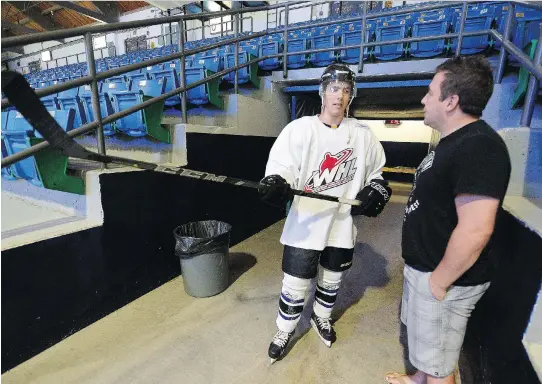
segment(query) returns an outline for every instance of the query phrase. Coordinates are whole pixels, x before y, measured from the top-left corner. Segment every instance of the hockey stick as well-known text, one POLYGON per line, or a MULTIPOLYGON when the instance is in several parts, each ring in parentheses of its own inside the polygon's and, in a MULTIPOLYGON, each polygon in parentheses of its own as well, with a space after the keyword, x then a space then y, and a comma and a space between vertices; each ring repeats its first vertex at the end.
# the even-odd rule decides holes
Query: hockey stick
MULTIPOLYGON (((99 154, 87 150, 79 144, 62 129, 46 109, 23 75, 12 71, 2 71, 2 90, 9 100, 33 127, 48 141, 51 146, 66 156, 87 160, 124 165, 146 170, 211 181, 258 189, 262 184, 255 182, 187 169, 182 167, 170 167, 142 161, 119 157, 99 154)), ((298 190, 293 190, 294 195, 336 202, 351 205, 361 205, 360 201, 356 200, 324 195, 298 190)))

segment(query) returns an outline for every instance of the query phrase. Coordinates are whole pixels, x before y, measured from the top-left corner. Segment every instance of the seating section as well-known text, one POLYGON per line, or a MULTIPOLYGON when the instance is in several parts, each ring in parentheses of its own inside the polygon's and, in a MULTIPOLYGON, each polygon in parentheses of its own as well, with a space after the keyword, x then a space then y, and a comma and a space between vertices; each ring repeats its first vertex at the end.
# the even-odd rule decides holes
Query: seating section
MULTIPOLYGON (((32 146, 32 139, 37 138, 42 138, 18 111, 13 110, 8 112, 2 112, 2 132, 1 136, 2 144, 2 152, 3 156, 10 156, 22 151, 32 146)), ((38 168, 35 157, 32 156, 17 162, 9 167, 3 169, 2 176, 9 179, 25 179, 37 186, 43 186, 43 179, 38 168)), ((61 110, 51 110, 50 113, 62 128, 67 132, 73 128, 75 112, 72 108, 65 111, 61 110)))
MULTIPOLYGON (((360 60, 378 62, 452 56, 458 48, 458 39, 439 36, 459 31, 462 17, 462 7, 449 7, 428 11, 420 11, 418 7, 434 3, 418 3, 394 8, 409 11, 401 15, 376 17, 371 10, 367 16, 365 30, 362 35, 362 21, 343 22, 356 14, 334 16, 327 19, 336 23, 324 27, 314 26, 317 21, 296 23, 290 26, 303 28, 288 32, 288 41, 284 42, 284 33, 275 28, 269 29, 267 35, 240 42, 238 46, 238 64, 248 63, 257 57, 266 59, 237 70, 237 83, 259 86, 258 74, 283 69, 284 50, 295 53, 287 56, 287 69, 323 67, 336 62, 356 65, 360 60), (373 47, 364 47, 362 55, 359 46, 363 35, 365 43, 390 41, 389 44, 373 47), (418 42, 400 43, 396 41, 411 37, 436 38, 418 42), (316 48, 321 52, 294 54, 316 48)), ((102 119, 180 87, 181 61, 177 59, 98 81, 98 103, 102 119)), ((235 45, 229 44, 185 57, 185 85, 198 84, 186 92, 187 103, 192 106, 214 106, 224 108, 223 100, 219 95, 219 88, 231 88, 235 82, 235 71, 206 81, 210 76, 235 66, 235 45)), ((169 132, 160 126, 164 108, 179 108, 182 99, 177 93, 160 102, 104 125, 104 134, 108 136, 119 134, 134 137, 150 136, 165 142, 170 142, 169 132)), ((90 86, 86 85, 40 98, 44 105, 66 131, 77 128, 95 120, 90 86)), ((2 157, 12 155, 31 146, 40 136, 17 111, 11 107, 2 111, 2 157)), ((469 5, 463 29, 468 32, 495 29, 503 35, 510 4, 503 2, 485 2, 469 5)), ((512 40, 519 49, 532 51, 537 42, 542 15, 542 11, 518 3, 515 10, 512 40)), ((31 73, 24 75, 33 88, 43 88, 88 75, 87 63, 78 63, 31 73)), ((179 51, 177 44, 95 60, 96 73, 169 55, 179 51)), ((2 177, 6 179, 24 178, 37 185, 44 185, 43 170, 39 170, 35 155, 2 170, 2 177)), ((460 54, 496 53, 501 44, 489 35, 463 37, 460 54)), ((185 42, 185 50, 204 47, 232 37, 225 36, 185 42)), ((508 63, 518 65, 511 56, 508 63)))
MULTIPOLYGON (((251 83, 258 87, 257 71, 283 70, 284 49, 294 53, 311 49, 320 49, 324 51, 310 54, 294 54, 287 57, 287 68, 294 69, 313 67, 323 67, 335 62, 357 64, 360 60, 377 62, 382 61, 428 58, 453 55, 458 46, 457 38, 440 38, 420 42, 402 43, 392 43, 403 38, 440 36, 452 32, 458 32, 462 16, 462 7, 450 7, 421 12, 418 7, 433 3, 420 3, 395 7, 409 11, 401 15, 375 17, 372 11, 368 13, 364 38, 365 43, 389 41, 393 44, 364 48, 362 56, 359 47, 362 36, 362 21, 342 22, 344 18, 350 18, 358 14, 333 16, 328 20, 336 20, 335 24, 322 27, 313 27, 314 22, 295 23, 290 26, 304 28, 288 32, 288 40, 286 48, 283 32, 276 32, 278 28, 269 29, 266 36, 251 39, 239 43, 238 63, 243 64, 257 57, 266 58, 253 66, 244 67, 237 71, 237 84, 251 83)), ((99 101, 102 118, 129 107, 142 98, 132 89, 138 82, 164 79, 160 87, 162 94, 180 87, 180 60, 177 59, 106 79, 99 84, 99 101)), ((203 83, 187 91, 187 103, 194 106, 214 105, 220 108, 223 104, 219 96, 219 88, 230 87, 235 83, 235 72, 228 73, 211 84, 204 82, 207 77, 235 65, 234 44, 199 52, 185 58, 185 84, 203 83)), ((74 128, 94 121, 90 86, 82 87, 43 97, 42 101, 50 111, 71 110, 75 111, 74 128)), ((503 33, 509 6, 504 1, 469 4, 464 27, 465 31, 476 31, 494 28, 503 33)), ((515 7, 516 26, 513 30, 513 43, 523 50, 538 38, 542 12, 520 4, 515 7)), ((41 88, 88 75, 86 63, 77 63, 24 75, 33 87, 41 88)), ((179 51, 178 45, 168 45, 152 49, 133 52, 118 56, 101 58, 96 61, 96 71, 99 72, 172 54, 179 51)), ((465 55, 496 52, 501 46, 490 35, 463 37, 461 53, 465 55)), ((143 130, 142 114, 135 113, 112 124, 105 124, 105 135, 120 133, 138 136, 143 130)), ((203 47, 232 37, 224 36, 186 42, 185 50, 203 47)), ((178 93, 166 99, 165 108, 179 107, 181 99, 178 93)), ((517 64, 512 56, 509 63, 517 64)))
MULTIPOLYGON (((361 21, 345 23, 341 20, 360 14, 335 16, 317 21, 336 20, 336 24, 322 27, 313 27, 316 21, 295 23, 290 26, 305 28, 288 32, 288 51, 293 52, 316 48, 330 50, 307 55, 289 55, 287 65, 289 69, 303 68, 308 66, 323 67, 335 62, 355 63, 359 61, 359 49, 343 49, 343 47, 359 44, 361 37, 361 21)), ((409 10, 407 14, 377 18, 370 10, 366 22, 366 42, 388 41, 408 37, 430 37, 458 31, 460 25, 462 7, 451 7, 428 11, 417 11, 418 7, 433 3, 421 3, 393 8, 409 10)), ((384 45, 368 49, 363 54, 363 60, 383 61, 410 58, 423 58, 455 53, 458 39, 436 39, 416 43, 384 45)), ((466 32, 494 28, 503 33, 509 6, 504 2, 487 2, 469 5, 465 23, 466 32)), ((514 33, 514 43, 520 48, 525 48, 530 41, 538 38, 539 24, 542 20, 542 11, 517 4, 515 15, 517 23, 514 33)), ((179 51, 178 45, 168 45, 162 47, 134 52, 118 56, 98 59, 96 63, 97 72, 168 55, 179 51)), ((244 41, 239 44, 239 54, 260 57, 281 54, 284 50, 283 33, 275 32, 278 28, 271 28, 268 35, 244 41)), ((231 66, 231 58, 234 48, 232 44, 195 54, 185 59, 185 68, 202 67, 215 73, 231 66)), ((55 81, 64 81, 87 75, 86 63, 78 63, 26 75, 32 85, 37 88, 51 85, 55 81)), ((171 62, 108 79, 108 82, 138 81, 152 78, 152 73, 174 69, 180 76, 180 61, 176 60, 171 62)), ((464 37, 462 44, 462 54, 472 54, 489 51, 500 46, 489 36, 464 37)), ((202 47, 231 38, 231 35, 185 42, 185 50, 202 47)), ((282 57, 272 57, 259 62, 259 67, 265 71, 282 69, 282 57)), ((179 99, 170 98, 165 106, 176 105, 179 99)), ((228 84, 233 80, 229 74, 222 79, 228 84)), ((246 76, 239 76, 238 82, 246 82, 246 76)), ((179 82, 170 78, 169 87, 179 82)))

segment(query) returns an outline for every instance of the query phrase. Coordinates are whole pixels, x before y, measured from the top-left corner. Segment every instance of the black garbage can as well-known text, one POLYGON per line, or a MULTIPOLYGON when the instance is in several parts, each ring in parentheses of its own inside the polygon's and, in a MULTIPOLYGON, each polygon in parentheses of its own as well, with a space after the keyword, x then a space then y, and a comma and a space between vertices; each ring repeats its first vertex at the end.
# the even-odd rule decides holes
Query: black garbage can
POLYGON ((210 220, 188 223, 178 226, 174 231, 174 236, 176 240, 175 253, 180 259, 184 288, 187 293, 194 297, 208 297, 223 292, 229 285, 229 248, 231 225, 220 221, 210 220))

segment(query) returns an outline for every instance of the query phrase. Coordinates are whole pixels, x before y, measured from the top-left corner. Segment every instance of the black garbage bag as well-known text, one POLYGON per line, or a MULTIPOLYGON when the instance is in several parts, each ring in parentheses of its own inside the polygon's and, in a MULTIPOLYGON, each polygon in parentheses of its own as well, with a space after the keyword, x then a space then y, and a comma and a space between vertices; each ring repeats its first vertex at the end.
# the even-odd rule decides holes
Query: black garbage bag
POLYGON ((175 255, 181 258, 191 258, 202 254, 211 253, 221 248, 229 248, 230 233, 232 228, 230 224, 224 222, 212 220, 187 223, 179 226, 174 231, 174 235, 176 240, 175 255))

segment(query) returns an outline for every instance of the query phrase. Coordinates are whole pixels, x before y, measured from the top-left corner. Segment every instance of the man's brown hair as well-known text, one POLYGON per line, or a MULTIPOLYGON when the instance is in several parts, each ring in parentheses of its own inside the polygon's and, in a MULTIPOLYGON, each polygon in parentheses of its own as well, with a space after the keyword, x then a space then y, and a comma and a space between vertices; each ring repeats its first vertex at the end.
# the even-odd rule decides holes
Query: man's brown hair
POLYGON ((459 99, 459 106, 462 112, 473 116, 480 117, 492 94, 493 90, 493 79, 492 70, 486 58, 477 54, 476 56, 469 56, 452 58, 439 65, 436 69, 436 73, 442 72, 445 76, 445 80, 441 84, 441 93, 440 102, 451 95, 458 95, 459 99))

